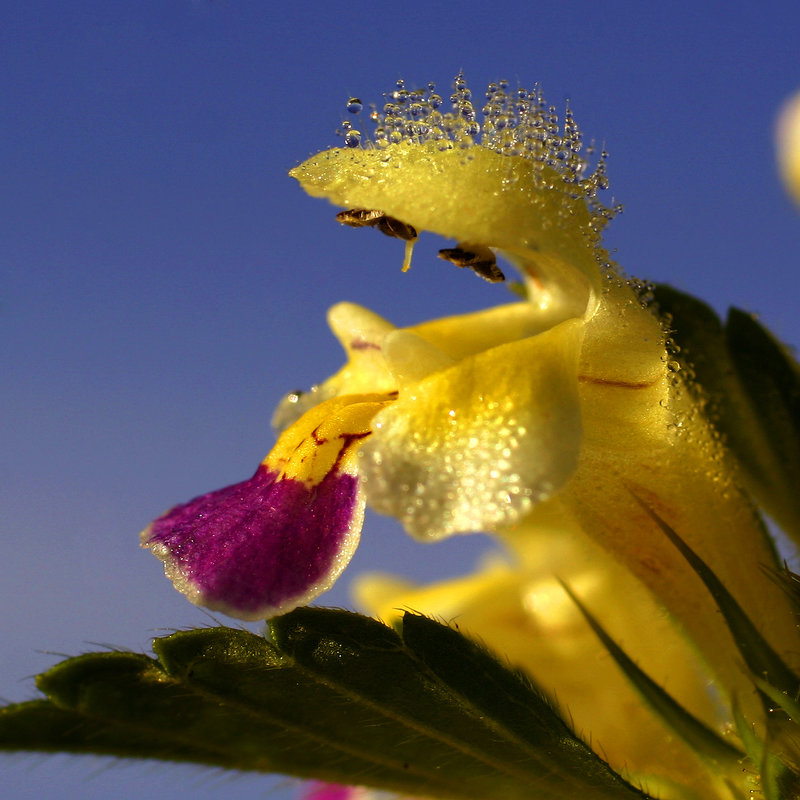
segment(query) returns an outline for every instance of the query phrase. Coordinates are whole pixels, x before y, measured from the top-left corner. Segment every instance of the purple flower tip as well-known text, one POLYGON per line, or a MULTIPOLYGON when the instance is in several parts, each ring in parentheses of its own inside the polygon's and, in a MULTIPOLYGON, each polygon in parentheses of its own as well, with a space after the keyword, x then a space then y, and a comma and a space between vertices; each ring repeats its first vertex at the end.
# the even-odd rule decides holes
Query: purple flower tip
POLYGON ((270 618, 306 603, 331 586, 351 558, 359 538, 364 506, 356 477, 336 470, 329 472, 317 486, 290 478, 282 478, 262 464, 249 480, 200 496, 167 512, 142 532, 142 543, 164 562, 166 576, 194 603, 246 620, 270 618))
POLYGON ((335 784, 328 783, 314 782, 309 792, 305 794, 303 800, 355 800, 360 793, 357 788, 335 784))

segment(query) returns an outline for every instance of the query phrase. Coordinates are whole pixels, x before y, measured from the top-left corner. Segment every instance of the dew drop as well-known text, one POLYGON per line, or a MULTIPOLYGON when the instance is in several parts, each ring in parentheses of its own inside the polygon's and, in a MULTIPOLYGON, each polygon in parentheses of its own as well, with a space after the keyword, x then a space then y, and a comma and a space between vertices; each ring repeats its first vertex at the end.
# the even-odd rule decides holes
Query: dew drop
MULTIPOLYGON (((560 192, 565 198, 564 214, 569 214, 576 202, 585 201, 590 213, 589 232, 598 237, 608 222, 623 209, 618 205, 605 206, 598 198, 598 193, 609 186, 606 170, 607 151, 585 143, 568 102, 561 120, 555 107, 546 103, 542 90, 537 84, 530 90, 520 87, 511 88, 506 79, 488 85, 484 104, 473 104, 472 94, 463 75, 459 73, 453 81, 452 92, 443 96, 451 99, 451 109, 446 111, 443 98, 433 83, 425 84, 426 88, 411 88, 401 79, 385 94, 383 107, 369 105, 370 131, 364 134, 349 121, 344 121, 337 132, 349 148, 363 147, 384 149, 399 143, 434 143, 439 150, 469 150, 475 143, 504 156, 527 159, 532 168, 529 175, 538 190, 560 192)), ((365 109, 359 97, 350 97, 346 104, 348 116, 359 114, 365 109)), ((504 185, 512 186, 521 176, 512 168, 504 185)))
POLYGON ((361 134, 359 130, 348 130, 344 137, 344 142, 347 147, 354 148, 359 146, 361 141, 361 134))

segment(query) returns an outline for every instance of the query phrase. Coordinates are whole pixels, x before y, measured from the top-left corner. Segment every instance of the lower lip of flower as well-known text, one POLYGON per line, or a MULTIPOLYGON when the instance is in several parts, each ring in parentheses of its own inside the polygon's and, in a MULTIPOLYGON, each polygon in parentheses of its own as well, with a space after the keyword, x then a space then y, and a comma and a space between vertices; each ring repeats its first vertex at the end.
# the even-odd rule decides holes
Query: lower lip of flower
POLYGON ((192 602, 246 619, 262 619, 285 611, 328 587, 346 564, 356 543, 348 543, 355 520, 359 523, 363 512, 355 476, 336 470, 330 473, 318 484, 310 487, 303 481, 280 476, 262 464, 250 479, 197 498, 166 513, 143 532, 143 544, 164 562, 167 575, 192 602))

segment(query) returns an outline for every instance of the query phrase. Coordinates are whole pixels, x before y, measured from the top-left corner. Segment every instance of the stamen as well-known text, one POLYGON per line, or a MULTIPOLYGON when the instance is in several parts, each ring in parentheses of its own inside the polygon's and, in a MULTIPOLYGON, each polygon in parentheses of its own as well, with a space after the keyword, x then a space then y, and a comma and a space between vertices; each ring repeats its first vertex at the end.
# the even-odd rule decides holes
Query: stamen
POLYGON ((387 215, 380 211, 364 209, 350 209, 337 213, 336 218, 340 223, 356 228, 365 227, 375 227, 383 233, 388 236, 406 241, 417 239, 417 232, 414 227, 387 215))
POLYGON ((456 248, 439 249, 438 256, 460 268, 469 267, 479 276, 492 283, 505 281, 505 276, 496 263, 496 258, 494 253, 490 248, 480 245, 459 244, 456 248))
POLYGON ((405 247, 404 258, 402 267, 402 271, 404 272, 408 271, 411 265, 411 261, 414 245, 417 239, 410 239, 406 240, 405 247))

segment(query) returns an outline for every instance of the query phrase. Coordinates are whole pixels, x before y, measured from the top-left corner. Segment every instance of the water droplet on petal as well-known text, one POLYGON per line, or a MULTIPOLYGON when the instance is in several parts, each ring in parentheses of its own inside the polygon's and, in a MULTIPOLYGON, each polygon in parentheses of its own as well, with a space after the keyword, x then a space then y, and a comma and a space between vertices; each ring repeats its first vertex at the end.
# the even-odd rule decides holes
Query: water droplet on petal
POLYGON ((347 147, 355 148, 359 146, 361 141, 361 135, 360 131, 352 129, 347 132, 344 138, 344 142, 347 147))

